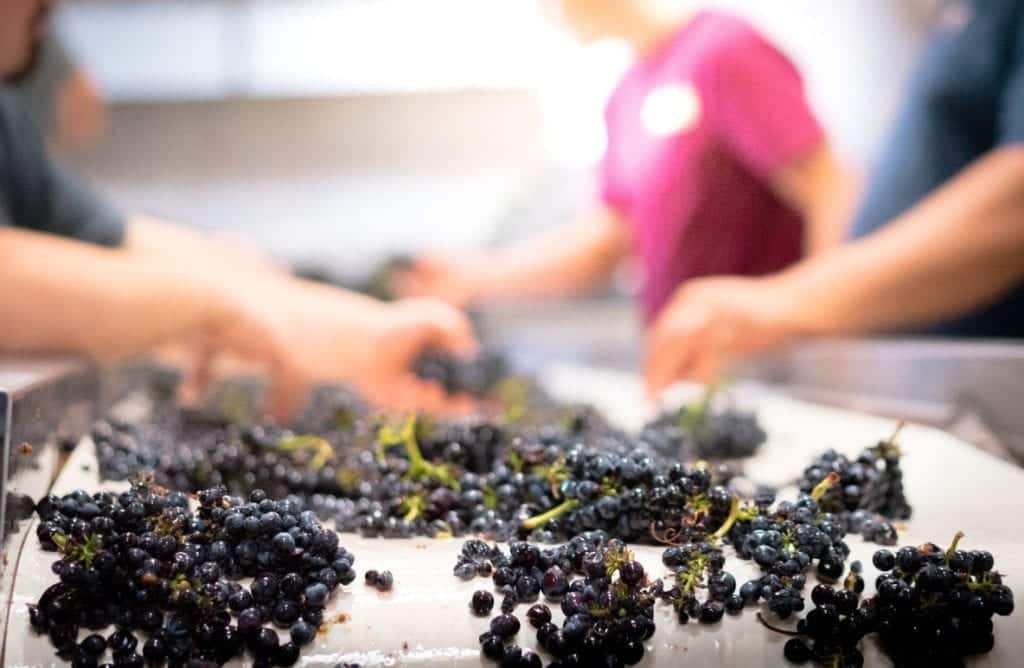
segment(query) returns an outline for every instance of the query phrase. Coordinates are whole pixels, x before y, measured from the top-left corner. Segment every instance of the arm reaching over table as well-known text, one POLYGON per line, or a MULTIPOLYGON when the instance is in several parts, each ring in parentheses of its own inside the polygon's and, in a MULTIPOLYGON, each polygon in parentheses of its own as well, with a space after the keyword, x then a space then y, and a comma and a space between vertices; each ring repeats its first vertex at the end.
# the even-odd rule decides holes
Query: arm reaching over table
POLYGON ((125 250, 104 248, 23 229, 0 228, 0 280, 6 288, 0 291, 0 310, 5 316, 5 325, 0 333, 0 349, 10 353, 65 352, 109 360, 137 354, 169 340, 201 336, 216 348, 265 363, 274 378, 273 410, 279 417, 289 414, 301 400, 306 384, 298 364, 287 348, 277 323, 257 304, 229 298, 206 281, 187 272, 177 272, 125 250))
POLYGON ((6 323, 0 334, 0 350, 14 353, 61 352, 110 359, 137 354, 162 344, 188 342, 196 348, 188 385, 201 388, 215 359, 228 356, 256 363, 272 374, 272 410, 280 418, 288 415, 303 401, 307 387, 316 382, 350 381, 375 401, 398 408, 434 407, 442 403, 441 389, 414 378, 411 369, 413 359, 428 348, 460 353, 476 346, 467 319, 454 308, 436 301, 399 302, 391 306, 341 290, 300 281, 258 254, 183 227, 136 218, 131 221, 50 160, 34 126, 14 98, 0 88, 0 285, 0 308, 6 323))
POLYGON ((613 210, 599 206, 581 216, 577 221, 555 229, 539 237, 502 250, 452 257, 425 257, 420 259, 412 269, 399 275, 396 281, 399 293, 412 296, 434 296, 456 304, 464 304, 506 299, 565 296, 583 292, 610 276, 628 252, 629 243, 626 225, 613 210))
POLYGON ((778 274, 760 279, 718 278, 692 281, 682 286, 659 316, 649 336, 646 377, 649 389, 656 393, 679 378, 710 379, 731 362, 803 336, 858 334, 926 324, 960 314, 998 298, 1022 282, 1024 271, 1024 148, 1012 146, 992 151, 898 219, 868 237, 800 263, 778 274))

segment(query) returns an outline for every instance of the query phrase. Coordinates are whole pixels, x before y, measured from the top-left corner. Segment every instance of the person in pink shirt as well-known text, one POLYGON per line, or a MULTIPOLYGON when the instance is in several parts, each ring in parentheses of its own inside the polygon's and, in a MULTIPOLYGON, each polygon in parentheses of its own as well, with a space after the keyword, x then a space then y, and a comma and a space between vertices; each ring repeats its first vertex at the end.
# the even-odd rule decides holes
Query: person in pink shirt
POLYGON ((606 105, 607 150, 600 167, 600 200, 576 222, 512 248, 457 257, 422 256, 397 282, 401 293, 434 295, 462 304, 499 299, 565 295, 585 290, 606 277, 630 254, 638 258, 643 272, 641 303, 645 320, 650 322, 684 280, 715 275, 763 275, 778 271, 807 254, 828 248, 840 240, 850 183, 807 101, 800 73, 777 48, 745 21, 715 10, 668 10, 652 0, 563 0, 549 4, 562 23, 584 42, 608 38, 626 39, 638 56, 606 105))

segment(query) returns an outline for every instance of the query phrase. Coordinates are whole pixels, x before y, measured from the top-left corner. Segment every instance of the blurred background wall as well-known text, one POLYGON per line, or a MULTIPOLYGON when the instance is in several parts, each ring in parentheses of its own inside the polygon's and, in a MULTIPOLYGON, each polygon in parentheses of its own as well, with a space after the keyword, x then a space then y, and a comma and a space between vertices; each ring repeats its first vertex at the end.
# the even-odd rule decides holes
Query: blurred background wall
MULTIPOLYGON (((577 48, 543 20, 533 0, 67 0, 57 14, 57 28, 77 60, 93 72, 112 105, 107 139, 96 150, 74 159, 89 177, 126 207, 246 237, 287 259, 327 264, 343 273, 359 273, 385 254, 423 246, 456 248, 494 241, 561 220, 590 192, 589 169, 602 151, 601 104, 628 56, 614 45, 577 48)), ((931 3, 882 0, 714 0, 703 2, 747 16, 778 42, 804 70, 814 104, 845 155, 860 166, 869 164, 921 41, 922 15, 931 3)))

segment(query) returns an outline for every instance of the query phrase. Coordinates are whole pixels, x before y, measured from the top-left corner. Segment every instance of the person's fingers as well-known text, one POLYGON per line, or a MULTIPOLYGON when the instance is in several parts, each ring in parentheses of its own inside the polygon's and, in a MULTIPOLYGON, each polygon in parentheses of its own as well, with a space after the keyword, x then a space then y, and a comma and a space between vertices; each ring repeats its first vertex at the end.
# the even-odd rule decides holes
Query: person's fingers
POLYGON ((422 256, 415 259, 411 267, 395 271, 390 278, 391 288, 401 297, 411 297, 432 296, 439 288, 439 278, 444 275, 445 260, 435 256, 422 256))
POLYGON ((720 377, 722 366, 722 358, 718 353, 711 351, 704 351, 697 354, 690 367, 682 371, 681 377, 690 380, 703 383, 712 383, 720 377))
POLYGON ((481 401, 471 395, 459 394, 446 397, 444 405, 438 409, 440 414, 455 417, 462 417, 473 414, 479 411, 481 407, 481 401))
POLYGON ((452 309, 434 323, 432 334, 432 344, 437 347, 463 357, 471 357, 477 354, 479 350, 479 343, 473 329, 472 323, 464 314, 459 311, 452 309))
POLYGON ((418 348, 417 353, 427 349, 436 349, 469 358, 478 352, 479 346, 471 321, 462 311, 439 300, 422 300, 408 306, 418 314, 416 347, 418 348))
POLYGON ((709 323, 702 336, 702 343, 697 349, 697 354, 692 366, 687 375, 689 379, 707 383, 718 379, 727 365, 741 355, 742 342, 735 326, 728 318, 721 318, 709 323))
POLYGON ((271 365, 271 382, 266 402, 266 410, 279 422, 286 423, 295 416, 302 407, 311 389, 311 384, 305 375, 288 363, 277 362, 271 365))
POLYGON ((645 374, 648 392, 652 397, 658 395, 675 381, 686 376, 697 359, 700 349, 700 335, 707 323, 707 315, 703 309, 680 305, 656 323, 649 341, 645 374))
POLYGON ((435 384, 422 381, 410 373, 393 379, 386 379, 367 385, 363 385, 360 389, 366 398, 377 407, 389 413, 405 413, 419 411, 432 412, 444 404, 444 391, 435 384))
POLYGON ((407 410, 424 411, 435 415, 452 417, 469 414, 475 411, 477 407, 477 401, 468 395, 460 394, 452 395, 448 394, 436 383, 425 381, 413 375, 409 375, 402 379, 402 384, 406 386, 407 410))
POLYGON ((428 293, 427 282, 423 276, 415 268, 394 272, 389 281, 392 291, 401 297, 414 297, 423 295, 428 293))
POLYGON ((279 421, 287 421, 294 416, 305 400, 312 384, 310 379, 295 361, 282 336, 262 318, 242 312, 228 328, 219 333, 218 347, 244 358, 261 362, 268 369, 270 376, 270 385, 266 398, 266 410, 279 421))
POLYGON ((684 337, 663 338, 660 348, 652 353, 648 361, 645 375, 648 393, 651 398, 659 395, 674 382, 685 375, 693 360, 693 350, 687 345, 684 337))
POLYGON ((216 353, 216 348, 214 343, 208 336, 201 334, 194 338, 181 382, 178 387, 177 396, 179 403, 188 406, 196 406, 200 404, 210 381, 212 364, 216 353))

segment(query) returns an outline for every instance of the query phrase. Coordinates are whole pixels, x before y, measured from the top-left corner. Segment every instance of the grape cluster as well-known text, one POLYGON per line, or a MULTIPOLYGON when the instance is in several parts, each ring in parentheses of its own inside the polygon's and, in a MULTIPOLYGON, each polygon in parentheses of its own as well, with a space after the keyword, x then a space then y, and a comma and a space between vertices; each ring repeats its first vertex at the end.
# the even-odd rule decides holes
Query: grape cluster
MULTIPOLYGON (((362 472, 369 469, 361 442, 372 443, 374 432, 364 421, 349 422, 346 429, 299 434, 273 425, 254 425, 243 428, 223 421, 215 421, 184 411, 165 411, 140 424, 103 420, 94 425, 92 436, 96 445, 101 478, 126 481, 141 472, 151 473, 158 484, 190 492, 224 484, 232 493, 245 494, 254 489, 261 489, 274 499, 292 494, 307 496, 314 494, 342 495, 355 493, 362 472)), ((339 406, 339 421, 344 417, 339 406)))
POLYGON ((423 379, 434 382, 440 386, 449 394, 463 393, 480 397, 491 394, 499 383, 508 376, 508 365, 503 355, 493 351, 483 351, 473 359, 465 360, 446 353, 434 352, 425 353, 414 362, 413 369, 415 374, 423 379))
POLYGON ((555 463, 540 470, 544 478, 551 481, 555 506, 522 522, 522 528, 536 532, 534 537, 543 542, 575 535, 584 531, 602 530, 624 541, 631 542, 659 537, 702 536, 716 529, 729 514, 731 495, 725 487, 714 485, 711 473, 704 467, 678 464, 660 465, 642 449, 623 455, 580 448, 571 450, 555 463))
POLYGON ((894 554, 886 550, 878 551, 873 558, 874 566, 885 572, 876 580, 876 594, 868 603, 883 648, 898 665, 940 664, 949 661, 949 657, 962 657, 988 653, 994 645, 992 616, 1006 616, 1014 611, 1013 591, 1003 583, 1002 575, 996 571, 993 556, 985 551, 964 551, 957 548, 962 534, 958 534, 949 548, 944 551, 933 543, 917 547, 903 547, 894 554))
POLYGON ((962 534, 957 534, 950 548, 945 551, 931 543, 918 547, 903 547, 895 553, 885 549, 875 552, 872 563, 882 572, 876 580, 876 594, 865 601, 859 601, 864 588, 863 579, 854 571, 847 577, 841 590, 819 584, 811 593, 815 606, 797 625, 796 632, 772 629, 793 636, 784 647, 785 658, 795 663, 813 662, 823 665, 857 668, 865 663, 860 647, 862 639, 870 634, 877 634, 882 648, 897 666, 962 666, 965 657, 988 653, 994 645, 992 616, 1012 614, 1014 607, 1013 594, 995 570, 993 555, 984 551, 961 551, 957 547, 962 534))
MULTIPOLYGON (((491 620, 489 630, 480 636, 482 654, 504 666, 522 667, 544 665, 538 655, 512 643, 523 626, 514 613, 518 604, 535 602, 542 595, 547 602, 558 603, 565 618, 561 626, 553 623, 551 609, 545 603, 535 603, 525 615, 536 632, 538 645, 553 658, 548 668, 634 665, 644 657, 644 644, 655 632, 653 616, 655 593, 642 566, 625 547, 623 543, 600 532, 590 532, 578 536, 562 546, 542 548, 527 542, 512 542, 507 554, 497 547, 478 540, 466 541, 455 568, 455 575, 465 579, 489 572, 497 590, 503 597, 500 614, 491 620)), ((488 615, 495 599, 488 592, 476 591, 469 606, 476 615, 488 615)))
POLYGON ((859 608, 860 595, 863 590, 863 579, 852 571, 840 589, 822 583, 813 588, 811 596, 814 606, 803 619, 798 622, 796 633, 774 628, 762 618, 758 617, 764 625, 778 632, 794 636, 784 645, 784 655, 791 662, 801 664, 812 660, 822 665, 837 666, 844 668, 858 668, 864 664, 864 658, 859 648, 860 640, 874 625, 872 614, 866 609, 859 608))
POLYGON ((595 448, 557 438, 510 437, 502 430, 479 426, 463 435, 487 442, 499 452, 486 472, 470 471, 452 460, 466 459, 461 442, 451 441, 442 449, 434 436, 420 434, 418 421, 412 419, 400 428, 385 427, 378 435, 378 455, 374 461, 374 483, 360 486, 361 496, 352 500, 314 496, 317 511, 335 518, 341 531, 358 531, 368 537, 403 537, 413 535, 461 535, 469 533, 505 540, 527 537, 537 542, 565 541, 585 531, 604 531, 625 541, 651 540, 653 535, 675 534, 681 531, 696 535, 715 529, 729 512, 730 492, 715 483, 707 468, 679 464, 665 465, 639 447, 627 451, 612 433, 606 436, 620 447, 601 439, 595 448), (430 460, 422 443, 439 456, 430 460))
POLYGON ((907 520, 913 512, 904 492, 902 470, 900 464, 901 453, 896 441, 899 431, 899 427, 891 438, 863 451, 856 459, 852 460, 832 450, 826 451, 806 469, 800 483, 801 490, 808 492, 825 476, 833 472, 840 476, 840 482, 825 494, 819 502, 822 508, 829 512, 838 514, 849 532, 861 534, 866 540, 884 545, 895 545, 897 541, 896 530, 888 520, 907 520))
POLYGON ((36 532, 43 548, 62 553, 52 568, 61 581, 49 587, 30 609, 30 624, 39 633, 47 633, 59 656, 77 666, 96 666, 109 649, 115 667, 187 663, 191 660, 222 664, 249 651, 256 665, 290 666, 298 660, 301 647, 313 641, 332 591, 354 580, 353 556, 341 546, 336 532, 323 528, 313 512, 300 512, 294 499, 272 500, 256 489, 245 502, 219 486, 198 493, 199 507, 194 513, 185 494, 140 481, 122 494, 74 492, 63 497, 47 496, 37 504, 41 520, 36 532), (78 643, 79 627, 97 631, 78 643), (281 643, 279 632, 267 624, 289 632, 289 639, 281 643), (112 626, 117 629, 105 637, 97 632, 112 626), (253 578, 247 587, 238 580, 253 578))
POLYGON ((740 459, 752 456, 767 439, 767 434, 761 427, 754 414, 743 412, 727 405, 723 408, 715 407, 715 400, 721 389, 720 385, 715 384, 710 386, 700 399, 677 410, 663 413, 643 427, 640 438, 651 446, 654 452, 667 459, 676 461, 740 459))
POLYGON ((728 508, 728 493, 707 469, 662 461, 642 437, 613 429, 595 411, 555 403, 527 383, 502 383, 503 403, 510 411, 504 417, 446 421, 413 418, 403 425, 392 425, 370 414, 367 406, 350 393, 320 394, 294 430, 271 424, 241 425, 167 407, 141 425, 102 420, 93 429, 102 478, 127 479, 141 471, 151 472, 158 484, 188 492, 223 483, 232 494, 244 495, 257 487, 273 498, 295 495, 306 508, 334 521, 342 532, 359 532, 368 537, 394 537, 480 534, 503 540, 528 537, 539 542, 566 540, 582 531, 604 530, 626 541, 646 540, 682 529, 698 534, 718 525, 728 508), (545 409, 535 409, 538 399, 545 409))
POLYGON ((842 575, 850 549, 844 539, 846 530, 838 517, 821 509, 819 501, 838 481, 838 474, 831 473, 808 493, 800 493, 795 502, 783 501, 770 508, 771 498, 765 497, 741 509, 729 531, 728 538, 740 558, 753 560, 761 569, 763 575, 740 586, 739 595, 746 603, 762 602, 780 618, 786 618, 804 608, 802 591, 806 583, 807 574, 813 567, 819 579, 835 582, 842 575))
POLYGON ((692 618, 704 624, 712 624, 720 621, 725 613, 738 614, 746 604, 736 591, 736 581, 734 576, 724 570, 725 558, 723 553, 713 542, 704 541, 668 547, 662 555, 662 563, 673 572, 671 584, 666 588, 662 580, 656 587, 656 596, 672 605, 680 624, 687 624, 692 618), (707 592, 706 600, 701 601, 699 595, 703 591, 707 592))

